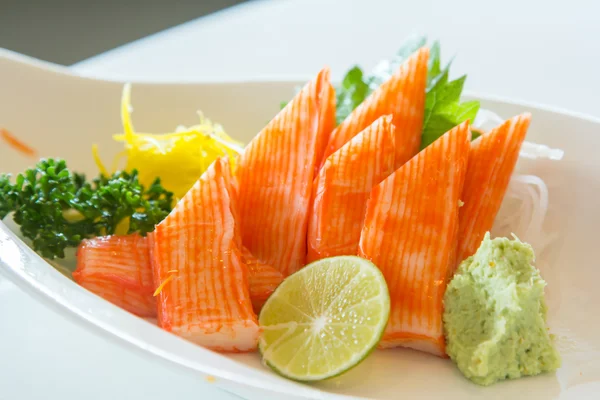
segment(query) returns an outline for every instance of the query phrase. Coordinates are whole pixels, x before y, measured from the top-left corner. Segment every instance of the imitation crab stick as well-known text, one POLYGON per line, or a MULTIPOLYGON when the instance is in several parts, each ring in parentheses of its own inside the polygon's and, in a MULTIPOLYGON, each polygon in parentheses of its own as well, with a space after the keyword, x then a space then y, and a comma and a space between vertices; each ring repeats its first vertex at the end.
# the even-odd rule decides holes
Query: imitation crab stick
POLYGON ((470 149, 468 165, 463 192, 461 199, 464 203, 459 212, 459 232, 456 262, 460 262, 469 256, 474 254, 480 245, 486 232, 490 231, 499 210, 518 158, 520 149, 526 135, 532 116, 528 113, 524 113, 509 120, 473 141, 470 149))
POLYGON ((249 291, 249 281, 247 269, 241 258, 241 240, 235 217, 236 198, 232 187, 230 166, 226 158, 216 160, 150 235, 152 264, 158 299, 158 322, 161 327, 197 344, 219 351, 250 351, 256 348, 259 331, 256 316, 253 311, 249 291))
POLYGON ((329 141, 330 136, 336 125, 336 102, 335 91, 329 79, 329 72, 328 71, 319 78, 321 87, 317 89, 319 106, 319 120, 317 140, 315 147, 316 147, 315 171, 314 176, 316 176, 321 165, 325 154, 325 149, 329 141))
POLYGON ((73 278, 77 283, 108 301, 132 313, 142 317, 156 317, 156 302, 153 296, 154 288, 147 238, 132 233, 132 235, 120 236, 116 235, 83 240, 77 251, 77 268, 73 273, 73 278))
POLYGON ((239 182, 239 210, 242 217, 241 226, 243 244, 262 262, 278 269, 286 276, 300 269, 305 264, 307 223, 319 142, 324 133, 320 124, 322 115, 329 112, 328 101, 320 101, 329 97, 323 94, 329 90, 329 70, 324 69, 296 95, 292 101, 250 142, 241 156, 237 170, 237 175, 239 182))
POLYGON ((365 213, 366 204, 372 188, 393 172, 395 163, 395 133, 391 116, 383 116, 353 138, 328 158, 316 179, 314 187, 315 193, 308 229, 308 261, 339 255, 356 255, 365 213))
POLYGON ((263 263, 251 254, 251 253, 245 246, 242 250, 242 258, 248 269, 249 277, 249 285, 250 295, 254 310, 258 313, 268 298, 274 291, 284 278, 280 271, 269 265, 263 263))
POLYGON ((426 90, 427 68, 429 50, 424 46, 403 63, 395 73, 366 99, 332 132, 325 153, 326 158, 337 150, 381 116, 391 114, 393 115, 393 123, 396 128, 396 167, 400 166, 414 156, 419 150, 424 113, 424 109, 426 90))
POLYGON ((443 297, 449 272, 453 267, 458 226, 459 199, 462 191, 468 156, 470 135, 468 123, 465 122, 448 132, 375 187, 367 204, 367 209, 359 246, 359 255, 373 261, 381 270, 386 279, 390 293, 391 309, 388 325, 381 342, 380 347, 404 346, 444 356, 445 348, 442 323, 443 297))

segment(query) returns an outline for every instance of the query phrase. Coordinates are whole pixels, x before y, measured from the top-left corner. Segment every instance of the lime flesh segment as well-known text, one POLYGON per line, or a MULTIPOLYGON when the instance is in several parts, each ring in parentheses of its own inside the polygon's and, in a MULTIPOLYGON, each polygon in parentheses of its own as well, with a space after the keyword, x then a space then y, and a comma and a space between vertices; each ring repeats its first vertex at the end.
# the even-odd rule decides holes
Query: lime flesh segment
POLYGON ((353 256, 339 256, 320 260, 310 264, 284 280, 263 306, 259 318, 262 331, 259 341, 259 348, 267 365, 283 376, 300 381, 316 381, 339 375, 360 363, 378 343, 386 327, 390 310, 390 302, 388 290, 384 277, 376 266, 367 260, 353 256))

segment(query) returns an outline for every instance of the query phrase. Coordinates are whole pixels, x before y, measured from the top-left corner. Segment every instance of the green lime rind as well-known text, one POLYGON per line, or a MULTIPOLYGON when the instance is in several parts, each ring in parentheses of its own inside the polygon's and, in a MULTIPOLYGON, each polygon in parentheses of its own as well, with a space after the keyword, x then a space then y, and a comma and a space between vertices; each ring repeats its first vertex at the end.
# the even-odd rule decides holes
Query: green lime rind
POLYGON ((368 356, 378 344, 386 328, 390 310, 389 292, 383 276, 377 267, 369 261, 355 256, 337 256, 313 262, 284 280, 270 297, 261 310, 259 321, 262 330, 258 345, 264 362, 278 374, 297 381, 318 381, 338 376, 356 366, 368 356))

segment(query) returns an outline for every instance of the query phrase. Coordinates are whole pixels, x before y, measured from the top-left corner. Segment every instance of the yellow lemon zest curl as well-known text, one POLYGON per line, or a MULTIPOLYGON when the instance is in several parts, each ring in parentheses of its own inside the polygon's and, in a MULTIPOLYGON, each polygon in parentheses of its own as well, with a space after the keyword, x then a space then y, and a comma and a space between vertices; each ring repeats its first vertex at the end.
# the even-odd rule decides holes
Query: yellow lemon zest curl
POLYGON ((158 296, 162 290, 163 290, 167 283, 168 283, 173 279, 174 275, 171 274, 163 281, 155 291, 153 294, 154 297, 158 296))
MULTIPOLYGON (((218 157, 229 156, 233 165, 237 157, 243 150, 243 145, 228 136, 221 125, 213 123, 199 112, 200 123, 189 127, 178 127, 175 132, 163 134, 136 133, 131 120, 131 84, 126 84, 123 89, 121 104, 121 116, 123 127, 123 134, 112 135, 115 141, 124 143, 126 159, 125 171, 137 169, 140 182, 147 187, 153 183, 156 178, 160 177, 162 186, 166 189, 173 192, 177 198, 182 198, 200 176, 218 157)), ((102 163, 98 154, 97 145, 92 148, 94 159, 101 173, 108 176, 108 170, 102 163)), ((118 160, 123 154, 118 155, 113 164, 113 171, 117 168, 118 160)))

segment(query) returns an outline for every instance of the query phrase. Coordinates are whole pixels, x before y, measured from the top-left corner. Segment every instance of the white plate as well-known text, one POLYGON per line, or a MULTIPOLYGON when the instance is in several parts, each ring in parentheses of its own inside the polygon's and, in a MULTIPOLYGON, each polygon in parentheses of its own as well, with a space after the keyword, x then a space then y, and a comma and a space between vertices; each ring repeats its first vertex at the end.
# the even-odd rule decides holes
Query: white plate
MULTIPOLYGON (((344 376, 317 385, 305 385, 283 379, 262 366, 256 354, 221 355, 186 342, 106 302, 65 278, 36 255, 0 222, 0 271, 21 287, 55 308, 59 313, 109 338, 126 343, 149 357, 158 357, 176 367, 185 367, 221 387, 250 399, 307 398, 335 399, 345 395, 383 399, 408 398, 445 398, 462 399, 483 396, 490 399, 519 398, 526 392, 528 398, 593 398, 600 390, 600 315, 595 308, 600 302, 600 243, 597 238, 600 216, 597 206, 600 195, 600 121, 546 108, 481 97, 483 105, 505 117, 527 110, 534 114, 528 139, 566 150, 563 161, 526 162, 519 165, 522 171, 535 173, 548 181, 550 192, 549 228, 560 232, 560 239, 549 254, 543 254, 542 273, 548 283, 549 320, 563 357, 563 367, 556 373, 502 383, 483 389, 464 379, 450 361, 404 349, 378 351, 361 365, 344 376)), ((119 103, 122 83, 77 78, 64 70, 7 53, 0 53, 0 126, 7 128, 39 150, 41 156, 64 157, 74 169, 96 174, 89 147, 96 142, 104 159, 109 160, 120 148, 110 139, 112 134, 120 131, 119 103)), ((139 131, 161 132, 172 129, 179 124, 195 124, 197 110, 222 123, 230 134, 247 142, 277 112, 281 101, 289 98, 299 81, 188 84, 137 84, 133 86, 134 123, 139 131)), ((0 141, 0 172, 18 172, 35 162, 11 150, 0 141)))

